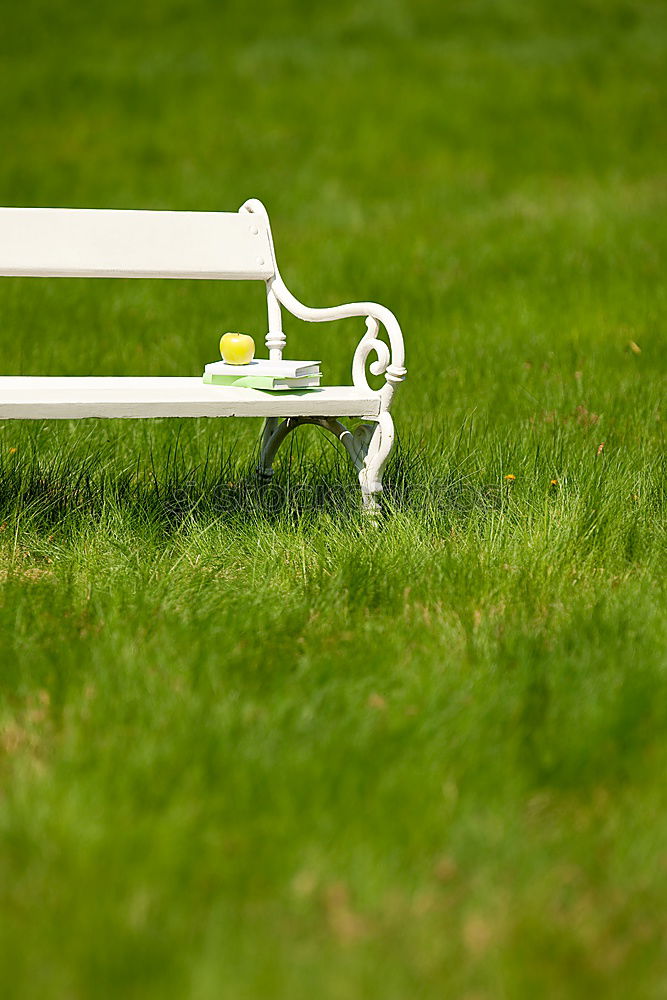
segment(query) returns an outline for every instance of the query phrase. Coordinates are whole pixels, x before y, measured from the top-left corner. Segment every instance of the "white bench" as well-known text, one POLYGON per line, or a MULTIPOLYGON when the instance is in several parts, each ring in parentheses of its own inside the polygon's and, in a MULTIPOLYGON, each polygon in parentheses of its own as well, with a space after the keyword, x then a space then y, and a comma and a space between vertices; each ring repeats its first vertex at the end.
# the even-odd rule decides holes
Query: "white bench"
POLYGON ((394 388, 405 377, 403 336, 397 320, 387 308, 372 302, 356 302, 329 308, 311 308, 298 301, 287 289, 278 272, 268 214, 262 203, 251 198, 235 213, 16 208, 0 208, 0 276, 163 278, 263 280, 267 286, 268 330, 265 341, 271 359, 280 359, 287 340, 282 329, 281 305, 302 320, 317 322, 365 316, 366 328, 352 360, 352 385, 323 387, 301 395, 284 392, 271 394, 252 389, 208 386, 198 377, 78 377, 34 376, 0 377, 0 419, 45 419, 251 416, 264 418, 259 469, 268 478, 278 447, 290 431, 301 424, 314 423, 335 434, 345 446, 357 470, 365 508, 375 510, 382 487, 382 472, 393 443, 394 432, 390 409, 394 388), (378 357, 370 366, 371 373, 386 376, 383 387, 376 391, 367 385, 366 362, 372 352, 378 357), (361 418, 362 422, 351 432, 339 418, 361 418), (388 344, 379 339, 380 324, 385 328, 388 344))

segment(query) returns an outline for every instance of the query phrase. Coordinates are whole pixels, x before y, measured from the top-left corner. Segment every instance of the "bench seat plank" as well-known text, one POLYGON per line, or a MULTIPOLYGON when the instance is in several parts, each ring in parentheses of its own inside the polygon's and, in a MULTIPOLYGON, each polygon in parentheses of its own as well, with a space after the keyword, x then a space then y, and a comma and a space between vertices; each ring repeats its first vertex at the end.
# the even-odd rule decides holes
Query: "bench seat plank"
POLYGON ((301 393, 277 392, 271 393, 245 388, 206 386, 199 377, 100 377, 0 376, 0 419, 75 419, 87 417, 116 418, 189 417, 219 417, 236 416, 277 417, 300 416, 373 417, 380 413, 380 401, 373 392, 351 386, 328 386, 301 393))

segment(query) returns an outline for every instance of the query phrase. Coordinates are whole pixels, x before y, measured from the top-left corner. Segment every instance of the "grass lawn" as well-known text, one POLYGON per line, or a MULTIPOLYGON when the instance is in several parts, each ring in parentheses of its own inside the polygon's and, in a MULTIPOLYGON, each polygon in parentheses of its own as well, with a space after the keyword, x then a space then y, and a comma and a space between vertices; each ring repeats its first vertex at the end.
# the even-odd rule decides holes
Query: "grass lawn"
MULTIPOLYGON (((667 10, 661 2, 476 0, 252 4, 170 0, 97 5, 26 0, 4 8, 0 42, 1 204, 231 210, 253 195, 270 207, 283 277, 298 296, 315 306, 371 297, 393 308, 404 326, 409 374, 393 408, 401 441, 386 475, 386 518, 379 527, 363 522, 353 473, 329 439, 313 427, 296 431, 269 491, 260 492, 253 473, 260 427, 258 421, 0 422, 0 996, 22 1000, 148 999, 327 1000, 664 997, 667 990, 667 678, 665 459, 666 288, 665 77, 667 10)), ((0 338, 3 374, 198 374, 225 329, 265 330, 263 288, 255 283, 0 280, 0 338)), ((345 380, 363 321, 314 327, 288 322, 288 354, 323 359, 330 382, 345 380)))

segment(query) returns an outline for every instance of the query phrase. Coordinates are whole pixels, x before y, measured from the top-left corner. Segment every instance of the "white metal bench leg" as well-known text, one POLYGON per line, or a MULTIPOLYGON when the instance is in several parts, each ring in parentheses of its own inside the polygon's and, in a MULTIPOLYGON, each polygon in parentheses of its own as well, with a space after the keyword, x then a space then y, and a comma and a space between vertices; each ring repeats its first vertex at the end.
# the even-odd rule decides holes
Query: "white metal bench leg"
POLYGON ((357 472, 361 489, 363 510, 372 514, 379 511, 378 495, 382 492, 382 474, 394 441, 394 428, 392 418, 387 411, 378 416, 377 422, 360 424, 352 432, 336 418, 318 417, 290 417, 279 423, 274 417, 266 421, 262 436, 259 469, 260 474, 267 480, 272 476, 274 459, 281 445, 290 432, 300 425, 311 424, 322 427, 337 437, 345 447, 357 472))
POLYGON ((276 417, 270 417, 265 420, 262 431, 260 445, 260 459, 258 471, 261 476, 267 479, 271 477, 273 473, 272 467, 265 465, 265 455, 268 444, 275 432, 280 422, 280 418, 276 417))
POLYGON ((384 469, 394 443, 394 426, 392 418, 389 412, 381 413, 376 423, 370 425, 366 424, 362 425, 368 436, 364 449, 360 452, 358 462, 354 464, 358 471, 364 509, 371 512, 379 510, 378 496, 383 492, 382 479, 384 469))

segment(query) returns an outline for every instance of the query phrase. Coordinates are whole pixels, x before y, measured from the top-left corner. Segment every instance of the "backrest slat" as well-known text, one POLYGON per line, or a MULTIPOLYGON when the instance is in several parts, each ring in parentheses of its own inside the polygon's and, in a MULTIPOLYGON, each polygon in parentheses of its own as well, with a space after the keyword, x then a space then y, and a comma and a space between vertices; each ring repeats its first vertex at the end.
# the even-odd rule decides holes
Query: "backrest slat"
POLYGON ((270 279, 274 273, 272 252, 266 224, 261 218, 247 213, 18 208, 0 208, 0 276, 17 276, 234 279, 270 279))

